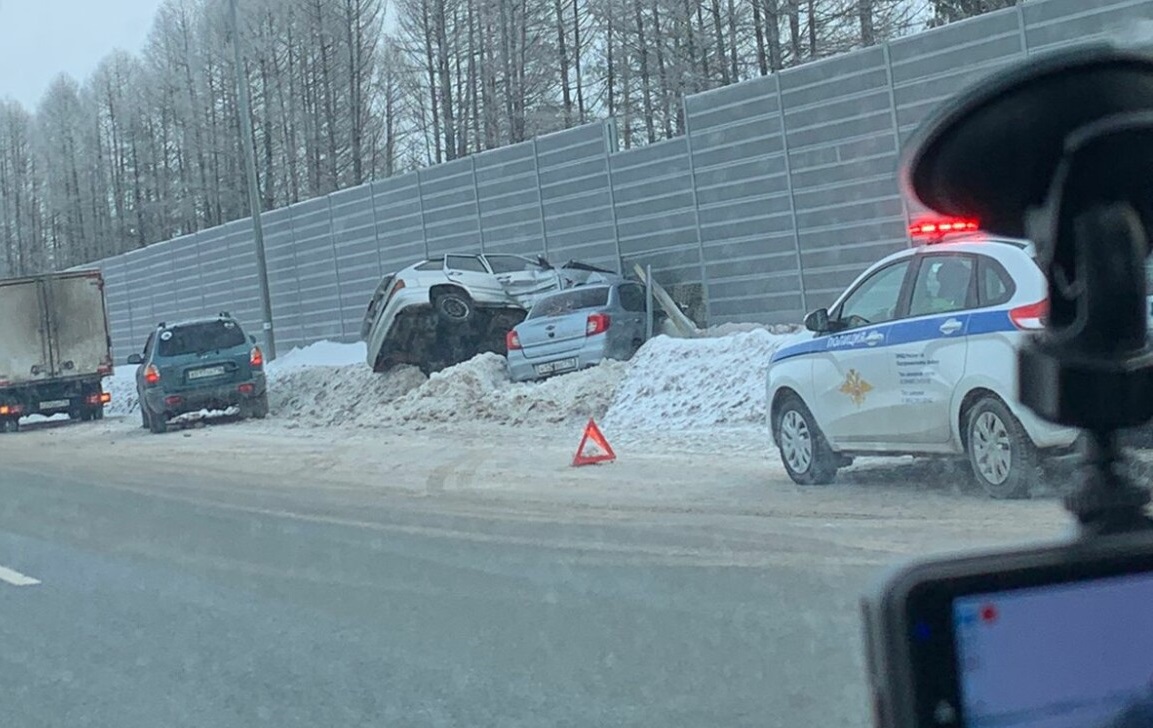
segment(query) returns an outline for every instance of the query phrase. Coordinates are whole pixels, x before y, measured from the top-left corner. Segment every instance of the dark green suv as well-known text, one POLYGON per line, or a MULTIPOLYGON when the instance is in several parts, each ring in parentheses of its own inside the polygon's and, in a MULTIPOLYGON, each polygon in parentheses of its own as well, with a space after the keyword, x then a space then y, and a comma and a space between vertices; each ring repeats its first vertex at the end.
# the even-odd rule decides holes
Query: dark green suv
POLYGON ((238 322, 225 313, 215 318, 172 324, 161 323, 148 338, 143 354, 134 354, 128 358, 128 364, 137 364, 136 384, 143 425, 155 433, 165 433, 171 418, 182 414, 204 410, 225 410, 236 406, 244 417, 265 418, 269 409, 262 353, 252 337, 246 336, 238 322))

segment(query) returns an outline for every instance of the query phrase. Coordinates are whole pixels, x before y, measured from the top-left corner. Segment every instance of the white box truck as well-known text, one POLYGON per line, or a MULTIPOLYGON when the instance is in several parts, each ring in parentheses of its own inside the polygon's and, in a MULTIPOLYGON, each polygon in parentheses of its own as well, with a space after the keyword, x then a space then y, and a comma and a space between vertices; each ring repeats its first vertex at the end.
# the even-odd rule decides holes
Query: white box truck
POLYGON ((17 431, 21 417, 34 414, 47 415, 66 413, 73 419, 89 420, 100 419, 110 398, 103 390, 103 379, 114 372, 103 279, 99 270, 82 270, 0 280, 0 432, 17 431))

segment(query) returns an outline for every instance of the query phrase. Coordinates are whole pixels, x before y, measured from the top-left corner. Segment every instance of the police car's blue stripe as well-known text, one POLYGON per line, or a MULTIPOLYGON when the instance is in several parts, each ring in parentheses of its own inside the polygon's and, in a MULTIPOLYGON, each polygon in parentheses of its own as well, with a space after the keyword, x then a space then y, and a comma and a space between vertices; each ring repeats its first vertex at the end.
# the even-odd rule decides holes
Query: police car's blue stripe
POLYGON ((822 335, 813 339, 780 348, 771 356, 770 363, 820 351, 846 351, 865 348, 880 348, 929 340, 951 338, 941 332, 940 327, 944 322, 952 318, 967 324, 967 329, 955 333, 952 337, 1015 330, 1007 308, 988 311, 960 312, 938 316, 896 321, 887 324, 833 334, 822 335), (885 337, 883 341, 870 343, 868 336, 878 332, 885 337))

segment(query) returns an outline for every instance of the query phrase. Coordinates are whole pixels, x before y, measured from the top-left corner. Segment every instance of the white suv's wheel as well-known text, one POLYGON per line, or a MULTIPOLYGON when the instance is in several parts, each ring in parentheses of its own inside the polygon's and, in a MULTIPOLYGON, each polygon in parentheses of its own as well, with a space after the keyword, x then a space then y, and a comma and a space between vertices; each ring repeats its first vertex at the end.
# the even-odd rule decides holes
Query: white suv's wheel
POLYGON ((774 429, 783 464, 790 478, 796 483, 802 485, 827 484, 834 480, 839 460, 829 447, 809 411, 799 397, 789 395, 776 409, 776 420, 774 429))
POLYGON ((1000 499, 1024 498, 1029 496, 1030 484, 1038 475, 1038 460, 1036 448, 1015 417, 998 398, 988 395, 977 401, 967 412, 967 452, 974 477, 989 496, 1000 499))

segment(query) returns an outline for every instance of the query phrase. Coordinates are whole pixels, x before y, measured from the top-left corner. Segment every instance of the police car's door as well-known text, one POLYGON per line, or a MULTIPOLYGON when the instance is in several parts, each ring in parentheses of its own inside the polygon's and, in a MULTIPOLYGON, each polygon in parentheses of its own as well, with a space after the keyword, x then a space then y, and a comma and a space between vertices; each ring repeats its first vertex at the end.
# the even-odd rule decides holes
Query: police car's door
POLYGON ((888 430, 895 428, 893 408, 897 405, 895 371, 890 343, 890 332, 900 312, 904 282, 911 262, 907 257, 879 269, 860 282, 830 314, 834 332, 827 336, 825 348, 814 355, 812 376, 815 400, 814 415, 827 438, 841 448, 886 439, 888 430))
POLYGON ((951 252, 919 254, 911 276, 908 317, 895 326, 892 335, 894 360, 902 416, 896 419, 897 435, 902 442, 924 444, 947 444, 952 437, 951 406, 955 391, 965 372, 970 313, 977 305, 976 277, 977 259, 974 255, 951 252))

